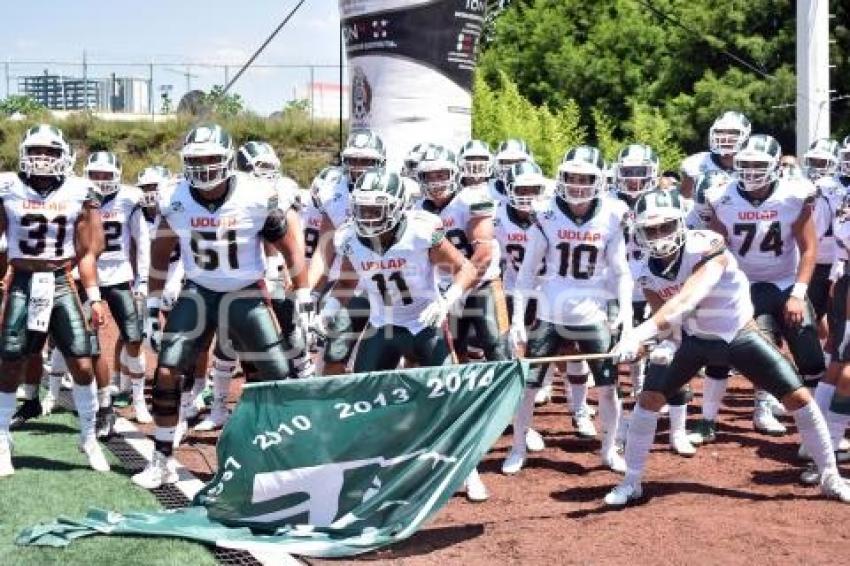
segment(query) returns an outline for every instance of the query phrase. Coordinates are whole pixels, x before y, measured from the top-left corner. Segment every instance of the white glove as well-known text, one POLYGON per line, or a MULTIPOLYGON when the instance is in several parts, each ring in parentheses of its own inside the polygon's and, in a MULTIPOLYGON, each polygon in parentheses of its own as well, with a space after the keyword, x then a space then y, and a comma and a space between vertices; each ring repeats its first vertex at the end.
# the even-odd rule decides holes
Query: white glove
POLYGON ((512 324, 509 330, 509 342, 514 352, 516 353, 524 351, 523 348, 527 343, 527 331, 524 322, 521 320, 519 324, 512 324))
POLYGON ((328 336, 332 322, 342 308, 342 306, 338 299, 332 296, 328 296, 325 300, 323 305, 318 315, 313 322, 313 329, 319 334, 323 336, 328 336))
POLYGON ((629 363, 635 360, 638 356, 642 343, 640 339, 632 332, 622 334, 620 340, 613 349, 612 352, 616 357, 617 361, 621 363, 629 363))
POLYGON ((296 357, 291 360, 294 369, 295 377, 298 379, 307 379, 315 376, 316 368, 307 350, 305 350, 302 355, 296 357))
POLYGON ((671 340, 665 340, 652 349, 649 355, 649 361, 653 364, 665 366, 669 365, 672 361, 677 349, 676 344, 671 340))
POLYGON ((169 286, 163 289, 161 301, 162 303, 162 309, 167 311, 172 309, 178 298, 181 291, 181 287, 176 285, 172 285, 174 286, 169 286))
POLYGON ((143 338, 146 345, 155 353, 159 353, 162 341, 162 329, 159 316, 160 308, 159 310, 160 301, 156 298, 151 298, 147 299, 148 313, 145 320, 145 326, 143 334, 143 338))
POLYGON ((143 300, 147 297, 148 293, 148 285, 147 281, 140 280, 135 283, 133 287, 133 295, 134 299, 139 300, 143 300))
POLYGON ((610 330, 614 332, 618 331, 622 334, 626 334, 630 332, 633 326, 633 310, 631 304, 626 305, 621 305, 619 309, 616 317, 610 324, 610 330))
POLYGON ((453 306, 460 298, 463 292, 459 286, 454 284, 449 287, 444 295, 439 294, 430 304, 425 307, 418 317, 418 321, 425 326, 436 327, 440 327, 446 319, 449 312, 453 306))

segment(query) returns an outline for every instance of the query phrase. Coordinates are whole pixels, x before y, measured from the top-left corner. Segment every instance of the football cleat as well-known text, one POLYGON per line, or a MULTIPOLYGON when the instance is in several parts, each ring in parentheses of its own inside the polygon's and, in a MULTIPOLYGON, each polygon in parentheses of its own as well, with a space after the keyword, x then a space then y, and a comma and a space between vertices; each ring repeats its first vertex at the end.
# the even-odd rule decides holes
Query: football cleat
POLYGON ((27 421, 41 416, 43 411, 42 406, 38 398, 34 399, 24 400, 13 415, 9 427, 10 430, 15 430, 21 428, 27 421))
POLYGON ((545 385, 538 390, 535 395, 534 404, 538 406, 547 404, 551 401, 552 393, 552 384, 548 385, 545 385))
POLYGON ((226 407, 218 407, 213 407, 213 408, 209 415, 202 421, 194 427, 194 430, 202 432, 216 430, 221 428, 225 425, 229 418, 230 414, 226 407))
POLYGON ((86 455, 91 468, 99 472, 106 472, 110 471, 110 467, 102 450, 95 437, 91 436, 86 439, 79 444, 79 450, 86 455))
POLYGON ((10 437, 5 434, 0 434, 0 477, 6 477, 14 474, 14 469, 11 458, 12 452, 12 442, 10 437))
POLYGON ((604 451, 601 456, 603 465, 610 469, 611 471, 622 474, 626 473, 626 464, 622 455, 617 451, 616 447, 612 447, 604 451))
POLYGON ((753 423, 755 430, 764 434, 771 436, 781 436, 786 434, 787 430, 785 426, 776 419, 772 412, 770 405, 763 401, 759 401, 755 408, 753 415, 753 423))
POLYGON ((177 424, 174 430, 174 434, 172 446, 176 449, 182 442, 185 437, 188 430, 188 424, 185 419, 181 419, 177 424))
POLYGON ((626 505, 630 502, 639 500, 643 496, 641 485, 624 481, 607 494, 604 499, 606 505, 614 507, 622 507, 626 505))
POLYGON ((800 479, 801 483, 805 485, 816 485, 820 483, 821 476, 814 462, 809 462, 807 465, 805 470, 801 472, 800 479))
POLYGON ((473 470, 466 479, 464 483, 465 487, 466 496, 469 501, 475 503, 486 501, 489 497, 489 494, 477 470, 473 470))
POLYGON ((117 416, 111 406, 99 408, 96 417, 95 429, 97 438, 108 438, 113 434, 113 430, 117 416))
POLYGON ((670 438, 670 445, 672 450, 677 454, 684 457, 693 457, 696 453, 696 449, 689 439, 689 435, 679 431, 678 433, 672 434, 670 438))
POLYGON ((144 470, 132 476, 132 482, 143 488, 151 490, 156 489, 165 484, 172 484, 177 482, 179 478, 173 460, 160 452, 155 451, 152 459, 144 470))
POLYGON ((508 475, 513 475, 518 473, 524 465, 526 455, 524 450, 511 450, 511 451, 503 463, 501 469, 503 474, 508 475))
POLYGON ((713 421, 703 419, 703 420, 698 421, 694 428, 688 433, 687 438, 691 444, 698 446, 703 444, 707 444, 716 441, 716 423, 713 421))
POLYGON ((50 415, 53 411, 58 406, 57 399, 48 391, 45 395, 41 403, 42 407, 42 416, 46 416, 50 415))
POLYGON ((836 499, 844 503, 850 503, 850 485, 841 477, 837 471, 825 471, 820 480, 820 485, 822 494, 831 499, 836 499))
POLYGON ((134 415, 134 419, 140 424, 149 424, 153 422, 153 418, 147 408, 146 404, 142 401, 134 401, 133 405, 134 415))
POLYGON ((577 411, 573 417, 573 425, 577 434, 580 438, 591 439, 596 437, 597 432, 589 412, 584 408, 581 410, 577 411))
POLYGON ((539 432, 531 428, 526 431, 525 439, 526 447, 529 452, 538 452, 545 449, 545 444, 544 440, 539 432))

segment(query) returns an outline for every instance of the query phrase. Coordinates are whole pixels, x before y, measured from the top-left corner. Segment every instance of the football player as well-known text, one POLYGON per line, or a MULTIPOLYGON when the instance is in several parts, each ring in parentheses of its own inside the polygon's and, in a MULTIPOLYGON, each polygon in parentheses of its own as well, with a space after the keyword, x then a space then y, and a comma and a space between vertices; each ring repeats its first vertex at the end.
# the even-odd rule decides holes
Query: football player
MULTIPOLYGON (((825 370, 822 348, 817 334, 814 313, 807 298, 807 289, 815 266, 817 240, 812 212, 815 190, 811 182, 802 177, 779 177, 780 146, 771 136, 751 135, 735 156, 735 177, 722 192, 711 195, 715 200, 709 202, 712 212, 711 228, 724 236, 741 269, 749 278, 756 320, 762 330, 777 341, 784 338, 806 385, 813 389, 825 370)), ((775 399, 757 390, 754 415, 754 427, 765 434, 780 435, 785 433, 785 427, 773 415, 775 399)))
MULTIPOLYGON (((639 144, 631 144, 622 149, 613 167, 618 198, 628 206, 629 222, 625 231, 627 255, 630 271, 635 281, 640 271, 645 253, 637 243, 634 229, 635 203, 641 195, 660 186, 660 158, 650 146, 639 144)), ((668 403, 670 423, 669 437, 671 449, 679 455, 689 457, 695 454, 695 448, 688 439, 686 425, 689 391, 684 390, 672 396, 668 403)), ((633 325, 641 324, 648 316, 648 306, 642 290, 639 286, 634 286, 632 301, 633 325)), ((638 360, 630 364, 633 389, 635 398, 643 387, 645 364, 643 360, 638 360)), ((679 191, 672 182, 666 181, 663 190, 679 191)))
POLYGON ((72 175, 74 156, 61 131, 51 125, 41 124, 28 129, 20 146, 19 175, 7 174, 0 179, 0 195, 3 210, 0 232, 7 236, 9 261, 12 272, 6 294, 0 331, 0 477, 13 474, 9 425, 15 406, 15 392, 28 360, 34 355, 39 357, 48 335, 63 355, 74 380, 73 397, 80 421, 80 447, 94 470, 108 472, 109 466, 96 439, 95 420, 98 404, 91 357, 97 346, 96 326, 103 324, 104 310, 97 280, 97 256, 103 248, 103 230, 99 214, 100 196, 90 182, 72 175), (88 310, 84 308, 69 273, 76 264, 88 298, 88 310), (91 321, 85 312, 91 311, 91 321))
POLYGON ((507 201, 506 182, 507 176, 512 166, 518 163, 534 161, 532 153, 524 140, 511 138, 500 143, 497 149, 495 157, 495 162, 492 167, 492 180, 490 184, 490 191, 491 197, 496 203, 507 201))
POLYGON ((776 396, 793 416, 803 444, 816 463, 821 476, 821 491, 828 497, 850 503, 850 488, 839 475, 824 417, 792 366, 753 321, 754 308, 750 296, 749 282, 721 236, 711 231, 685 229, 681 207, 674 202, 678 194, 655 190, 640 197, 636 209, 636 226, 639 243, 649 255, 639 280, 653 309, 653 316, 624 337, 613 350, 624 360, 634 359, 646 341, 660 336, 666 340, 652 352, 645 385, 631 418, 625 449, 626 477, 604 498, 607 505, 620 507, 642 496, 641 480, 656 428, 658 412, 668 397, 681 389, 699 369, 711 361, 719 360, 738 370, 756 386, 776 396))
MULTIPOLYGON (((627 210, 623 203, 604 195, 606 183, 603 160, 598 148, 579 146, 568 151, 559 167, 556 197, 534 207, 535 225, 517 276, 511 332, 518 342, 527 342, 527 353, 531 358, 552 356, 565 346, 575 346, 579 354, 604 354, 611 348, 611 332, 608 322, 606 283, 609 278, 615 279, 619 312, 615 325, 620 326, 628 333, 632 322, 632 280, 627 261, 624 234, 627 210), (537 326, 526 340, 524 318, 526 299, 533 294, 538 279, 540 283, 537 305, 537 326), (545 260, 546 274, 539 279, 536 272, 545 260)), ((604 465, 619 473, 626 470, 616 448, 616 436, 621 409, 616 389, 617 369, 610 359, 593 359, 589 363, 599 395, 599 411, 604 431, 601 455, 604 465)), ((549 365, 544 363, 532 367, 526 391, 515 419, 512 449, 502 466, 502 472, 509 474, 517 473, 525 463, 525 431, 531 424, 534 396, 549 365)), ((573 404, 577 410, 585 405, 573 391, 573 404)))
POLYGON ((422 158, 418 170, 424 198, 419 204, 421 209, 439 216, 446 231, 446 237, 475 266, 477 273, 474 289, 466 295, 459 316, 450 316, 450 328, 459 357, 464 361, 473 330, 476 341, 488 361, 509 360, 507 337, 507 309, 500 278, 499 245, 493 237, 493 224, 494 204, 484 184, 462 189, 459 184, 459 171, 455 154, 443 146, 430 146, 422 158))
POLYGON ((681 186, 682 195, 688 198, 692 198, 698 177, 708 172, 719 170, 731 173, 733 169, 734 156, 743 146, 751 132, 751 124, 745 115, 735 111, 726 111, 714 121, 709 130, 709 151, 693 154, 682 161, 681 167, 683 175, 681 186))
MULTIPOLYGON (((145 300, 148 282, 150 239, 149 228, 141 209, 142 192, 139 188, 121 184, 122 169, 120 161, 114 153, 99 150, 89 156, 84 173, 101 195, 101 214, 104 232, 104 249, 98 260, 98 280, 101 294, 118 328, 121 341, 115 348, 122 351, 121 362, 127 370, 131 381, 144 381, 145 359, 141 350, 142 336, 142 313, 138 312, 137 305, 145 300), (135 261, 131 263, 131 243, 135 245, 135 261)), ((110 437, 115 418, 112 410, 109 367, 105 357, 98 355, 95 360, 95 370, 98 387, 99 410, 97 416, 97 437, 110 437)))
MULTIPOLYGON (((370 168, 381 167, 385 163, 386 155, 383 140, 372 130, 352 130, 341 154, 342 167, 341 174, 326 172, 326 179, 315 192, 314 203, 323 215, 319 232, 320 238, 310 263, 309 286, 317 292, 323 291, 326 280, 334 278, 338 265, 332 239, 334 233, 349 217, 351 191, 362 174, 370 168)), ((334 375, 344 373, 359 336, 367 324, 369 312, 368 298, 358 295, 351 298, 346 308, 340 312, 326 339, 321 375, 334 375)))
POLYGON ((290 374, 289 362, 280 337, 280 329, 263 292, 264 266, 262 248, 263 241, 272 242, 283 255, 293 281, 297 324, 306 332, 309 324, 309 306, 312 302, 307 286, 302 232, 287 230, 287 224, 296 212, 281 211, 273 188, 255 177, 234 171, 232 142, 229 134, 218 125, 210 124, 193 128, 186 137, 181 154, 185 177, 161 199, 159 206, 161 216, 151 250, 150 292, 145 334, 152 348, 159 352, 153 387, 153 406, 156 425, 154 456, 146 469, 132 477, 134 483, 150 490, 177 480, 171 455, 179 411, 182 377, 190 374, 199 354, 207 350, 214 333, 232 341, 242 361, 247 381, 284 378, 290 374), (159 318, 160 296, 171 252, 178 244, 187 280, 162 332, 159 318))

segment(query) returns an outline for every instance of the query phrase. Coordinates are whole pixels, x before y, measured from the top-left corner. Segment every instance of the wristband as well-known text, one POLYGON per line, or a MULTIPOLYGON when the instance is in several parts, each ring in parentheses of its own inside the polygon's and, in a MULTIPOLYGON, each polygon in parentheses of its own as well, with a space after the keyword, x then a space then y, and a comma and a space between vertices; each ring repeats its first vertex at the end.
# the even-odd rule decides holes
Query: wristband
POLYGON ((90 303, 102 301, 100 291, 98 286, 92 286, 85 289, 87 300, 90 303))
POLYGON ((654 320, 652 318, 635 327, 631 336, 635 340, 640 343, 647 341, 655 337, 658 333, 658 327, 654 320))
POLYGON ((796 282, 793 286, 791 291, 790 296, 801 300, 805 300, 807 294, 808 284, 801 282, 796 282))
POLYGON ((460 286, 456 284, 452 284, 446 291, 444 295, 446 302, 452 305, 460 299, 463 294, 463 290, 460 286))

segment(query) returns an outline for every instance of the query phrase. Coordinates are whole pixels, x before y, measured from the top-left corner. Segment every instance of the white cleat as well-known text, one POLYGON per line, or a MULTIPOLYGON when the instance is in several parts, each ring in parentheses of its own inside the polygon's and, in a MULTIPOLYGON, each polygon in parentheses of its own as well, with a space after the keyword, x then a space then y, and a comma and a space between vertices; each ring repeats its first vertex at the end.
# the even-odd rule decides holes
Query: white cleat
POLYGON ((465 488, 466 496, 469 501, 474 503, 483 502, 489 499, 489 493, 480 476, 477 470, 473 470, 464 482, 465 488))
POLYGON ((143 402, 134 402, 133 405, 134 414, 134 418, 138 424, 149 424, 153 422, 153 418, 147 408, 146 404, 143 402))
POLYGON ((764 402, 760 402, 756 407, 754 411, 753 420, 754 427, 757 431, 770 436, 781 436, 786 434, 787 430, 785 426, 777 420, 771 411, 770 406, 764 402))
POLYGON ((0 436, 0 478, 13 475, 14 473, 14 469, 11 458, 12 452, 12 443, 10 437, 4 434, 0 436))
POLYGON ((41 402, 42 410, 42 416, 47 416, 51 414, 57 405, 57 401, 55 397, 48 391, 45 395, 41 402))
POLYGON ((822 494, 831 499, 836 499, 844 503, 850 503, 850 485, 841 477, 837 471, 825 472, 821 478, 820 485, 822 494))
POLYGON ((625 474, 626 470, 626 464, 623 456, 619 453, 615 447, 605 450, 602 454, 602 463, 612 471, 616 473, 625 474))
POLYGON ((79 450, 86 455, 91 468, 99 472, 110 472, 110 466, 103 452, 101 447, 96 438, 92 436, 83 441, 79 445, 79 450))
POLYGON ((151 490, 159 488, 162 484, 172 484, 177 482, 179 477, 176 471, 174 462, 160 452, 155 451, 152 459, 144 470, 131 478, 134 483, 142 488, 151 490))
POLYGON ((228 420, 230 415, 229 411, 225 408, 219 410, 215 409, 202 421, 194 427, 195 431, 203 432, 216 430, 222 428, 228 420))
POLYGON ((591 439, 596 437, 597 433, 591 417, 587 411, 578 411, 573 418, 573 426, 574 424, 576 434, 581 438, 591 439))
POLYGON ((175 448, 179 447, 186 435, 188 431, 188 425, 187 421, 181 419, 176 426, 174 430, 174 434, 172 446, 175 448))
POLYGON ((642 497, 642 489, 640 484, 635 484, 628 482, 623 482, 617 486, 605 496, 604 501, 606 505, 614 507, 623 507, 632 501, 636 501, 642 497))
POLYGON ((782 404, 773 396, 770 394, 766 400, 770 408, 772 414, 776 417, 784 417, 788 416, 788 412, 782 404))
POLYGON ((506 475, 515 475, 523 468, 526 455, 524 451, 520 450, 512 450, 502 464, 502 473, 506 475))
POLYGON ((526 447, 529 452, 539 452, 545 450, 545 443, 541 434, 537 431, 531 428, 529 428, 526 433, 525 437, 526 447))
POLYGON ((680 456, 685 457, 693 457, 696 453, 696 449, 689 439, 687 433, 681 432, 671 435, 670 440, 670 446, 673 451, 680 456))
POLYGON ((545 385, 538 390, 535 395, 534 404, 537 406, 545 405, 551 401, 552 391, 552 384, 548 385, 545 385))
POLYGON ((820 482, 821 476, 817 469, 816 465, 812 462, 809 462, 807 465, 805 470, 801 473, 800 478, 801 483, 805 485, 818 485, 820 482))

